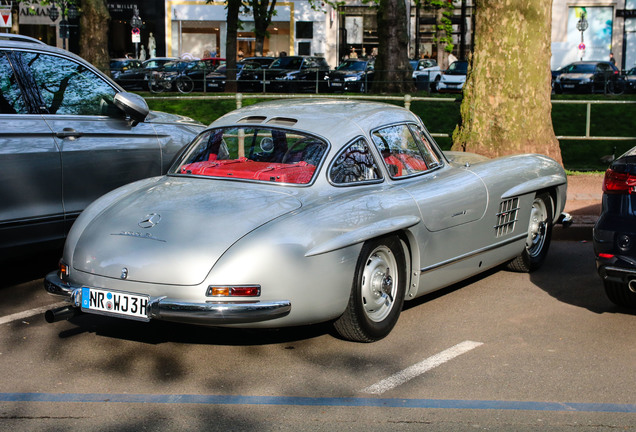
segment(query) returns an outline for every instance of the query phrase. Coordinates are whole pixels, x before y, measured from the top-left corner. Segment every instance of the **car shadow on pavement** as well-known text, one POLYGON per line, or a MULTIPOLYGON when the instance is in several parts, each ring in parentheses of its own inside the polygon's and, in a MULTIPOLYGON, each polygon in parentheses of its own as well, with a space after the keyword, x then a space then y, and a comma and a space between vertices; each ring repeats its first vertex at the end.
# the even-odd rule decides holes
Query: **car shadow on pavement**
POLYGON ((61 339, 71 338, 86 333, 93 333, 99 336, 132 341, 156 345, 169 342, 176 343, 229 346, 247 346, 276 344, 301 341, 330 334, 331 330, 331 324, 327 323, 297 327, 289 327, 274 329, 244 329, 193 325, 162 321, 140 322, 89 314, 81 314, 68 321, 77 327, 71 329, 63 330, 58 334, 61 339))
POLYGON ((611 302, 605 294, 602 281, 597 273, 592 243, 586 240, 581 241, 552 241, 548 255, 541 268, 529 274, 531 282, 554 298, 564 303, 583 308, 598 314, 607 313, 616 313, 632 315, 636 315, 636 311, 618 307, 611 302))

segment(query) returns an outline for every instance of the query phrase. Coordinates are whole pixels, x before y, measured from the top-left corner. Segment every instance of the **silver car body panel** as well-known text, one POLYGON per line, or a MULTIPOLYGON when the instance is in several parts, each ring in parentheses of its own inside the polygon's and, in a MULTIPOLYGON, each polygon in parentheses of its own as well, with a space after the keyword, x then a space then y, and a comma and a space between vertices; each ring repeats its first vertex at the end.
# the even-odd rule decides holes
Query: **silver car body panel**
MULTIPOLYGON (((564 208, 567 179, 561 165, 541 155, 523 155, 487 160, 475 156, 460 164, 447 161, 439 151, 442 163, 418 175, 393 180, 383 165, 382 180, 345 186, 331 184, 328 174, 330 164, 346 144, 361 137, 372 144, 372 132, 381 126, 406 123, 423 126, 418 117, 403 109, 383 104, 325 100, 294 100, 258 104, 224 115, 209 127, 285 124, 289 128, 322 137, 331 145, 312 184, 298 185, 180 175, 143 180, 113 191, 90 205, 77 221, 67 239, 63 260, 71 265, 68 284, 144 294, 170 302, 203 305, 189 322, 208 324, 202 311, 211 303, 225 302, 238 310, 246 300, 267 303, 289 302, 290 309, 286 315, 261 321, 213 320, 215 325, 274 327, 314 323, 337 318, 346 309, 361 248, 366 240, 390 234, 400 235, 409 264, 407 301, 459 281, 515 258, 524 249, 533 199, 538 191, 549 191, 553 197, 555 220, 564 208), (212 298, 205 295, 210 286, 239 286, 257 285, 262 289, 259 298, 212 298), (509 200, 515 216, 502 229, 498 221, 509 200), (142 228, 137 225, 153 214, 161 215, 161 220, 152 227, 142 228), (121 277, 123 268, 127 269, 126 278, 121 277)), ((373 148, 374 157, 381 160, 377 149, 373 148)))

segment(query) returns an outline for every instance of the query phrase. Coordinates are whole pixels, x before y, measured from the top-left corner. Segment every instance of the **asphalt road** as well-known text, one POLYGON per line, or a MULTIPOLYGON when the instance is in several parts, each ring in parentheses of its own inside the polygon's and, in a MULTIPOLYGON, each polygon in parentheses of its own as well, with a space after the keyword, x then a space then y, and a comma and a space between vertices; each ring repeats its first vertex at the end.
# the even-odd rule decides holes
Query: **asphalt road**
POLYGON ((356 344, 337 339, 326 325, 271 331, 252 331, 204 328, 156 322, 145 324, 87 315, 50 325, 36 309, 59 301, 43 292, 41 277, 56 264, 57 256, 42 256, 25 270, 24 259, 5 265, 0 290, 0 431, 142 431, 193 430, 422 431, 494 430, 499 431, 636 431, 636 313, 616 308, 606 298, 595 270, 591 242, 554 241, 545 267, 530 275, 498 270, 407 304, 394 331, 386 339, 372 344, 356 344))

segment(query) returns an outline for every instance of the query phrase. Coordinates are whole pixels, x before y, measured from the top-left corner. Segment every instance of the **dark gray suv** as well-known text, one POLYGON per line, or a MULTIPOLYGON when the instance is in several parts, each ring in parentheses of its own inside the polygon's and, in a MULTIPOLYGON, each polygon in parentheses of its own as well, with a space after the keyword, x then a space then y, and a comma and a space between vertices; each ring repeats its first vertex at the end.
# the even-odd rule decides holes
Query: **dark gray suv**
POLYGON ((161 175, 166 171, 175 155, 203 129, 203 125, 188 118, 157 112, 150 112, 144 99, 137 95, 125 92, 114 82, 84 60, 68 52, 40 43, 0 39, 0 185, 0 258, 23 248, 51 243, 61 244, 73 221, 88 204, 98 197, 122 185, 143 178, 161 175))

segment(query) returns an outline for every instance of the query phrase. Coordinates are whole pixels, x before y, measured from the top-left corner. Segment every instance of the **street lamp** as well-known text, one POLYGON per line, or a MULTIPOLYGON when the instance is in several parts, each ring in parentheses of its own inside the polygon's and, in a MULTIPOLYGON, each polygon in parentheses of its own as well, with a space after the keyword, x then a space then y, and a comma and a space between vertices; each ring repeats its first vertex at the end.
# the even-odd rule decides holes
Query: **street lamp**
POLYGON ((580 17, 576 25, 577 30, 580 31, 581 35, 581 41, 578 47, 581 54, 581 61, 583 61, 583 56, 585 51, 584 36, 584 31, 587 30, 587 29, 589 25, 587 20, 586 19, 586 11, 582 9, 580 17))
MULTIPOLYGON (((59 0, 58 2, 61 8, 61 13, 62 19, 59 24, 59 36, 63 42, 63 49, 66 49, 66 41, 69 37, 69 23, 66 19, 74 20, 79 16, 79 12, 75 4, 64 0, 59 0)), ((54 1, 52 1, 49 11, 49 16, 51 20, 55 22, 60 16, 60 12, 56 6, 54 1)))
POLYGON ((132 40, 135 46, 135 58, 137 59, 139 58, 138 53, 138 47, 141 39, 140 34, 140 28, 143 24, 142 20, 139 15, 139 11, 137 5, 133 5, 133 16, 131 20, 130 24, 132 28, 132 40))

